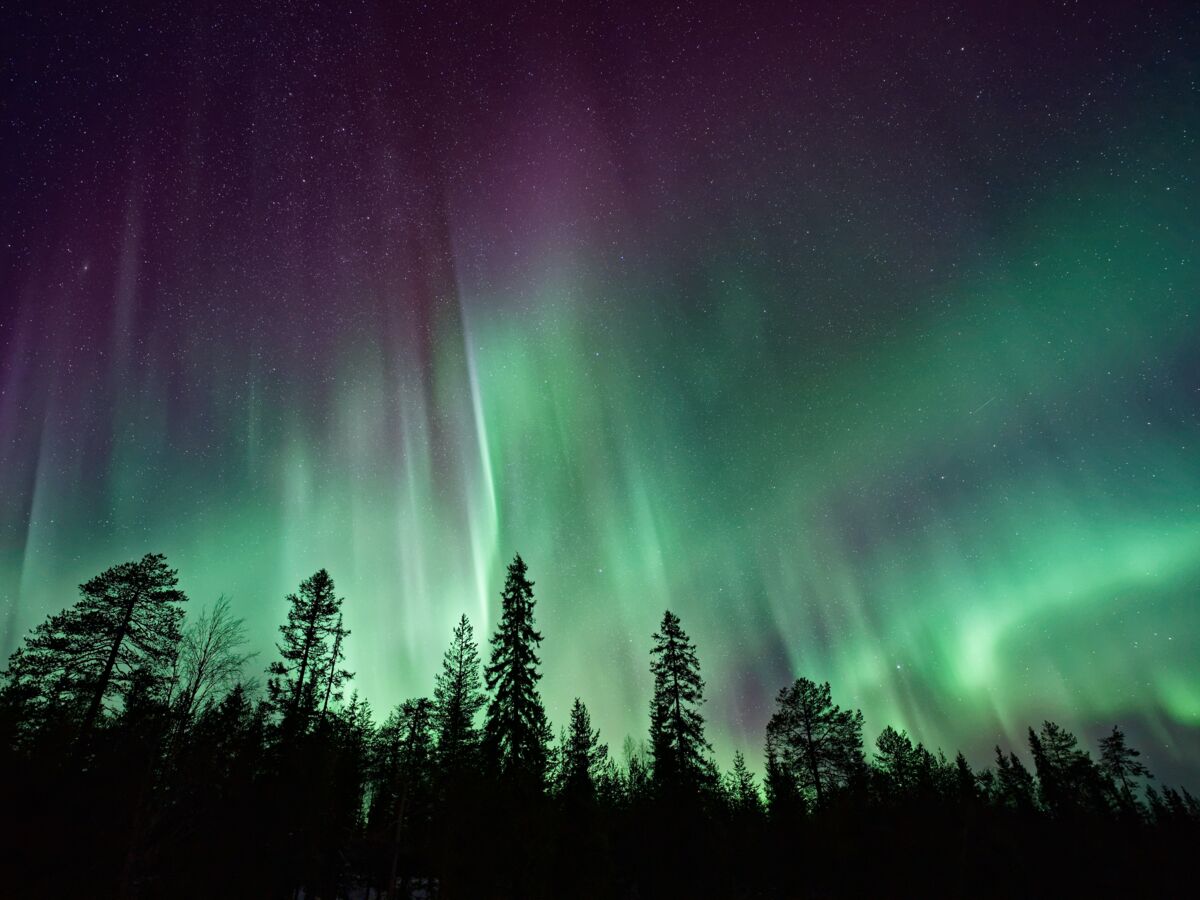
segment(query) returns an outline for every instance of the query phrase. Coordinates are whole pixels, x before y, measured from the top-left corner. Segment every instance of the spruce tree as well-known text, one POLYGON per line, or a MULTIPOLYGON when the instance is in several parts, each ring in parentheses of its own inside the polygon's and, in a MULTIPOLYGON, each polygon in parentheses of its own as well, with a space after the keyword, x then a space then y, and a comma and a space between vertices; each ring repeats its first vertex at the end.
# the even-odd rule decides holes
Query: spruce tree
POLYGON ((679 617, 668 610, 664 614, 659 630, 653 637, 651 672, 654 678, 654 692, 651 703, 650 747, 653 785, 660 794, 695 793, 708 783, 712 769, 707 755, 712 750, 704 735, 704 719, 698 711, 703 699, 704 683, 700 676, 700 668, 696 649, 682 628, 679 617))
POLYGON ((492 694, 487 710, 484 731, 484 743, 488 761, 506 781, 539 791, 544 788, 551 732, 537 688, 540 660, 535 652, 543 637, 534 627, 534 583, 527 578, 527 566, 518 553, 509 565, 503 591, 500 621, 491 640, 492 652, 485 674, 487 688, 492 694))
POLYGON ((37 722, 48 716, 64 715, 76 723, 78 736, 84 743, 95 727, 107 701, 121 697, 132 697, 135 683, 142 689, 165 693, 170 676, 169 668, 180 643, 185 595, 178 587, 177 571, 168 567, 162 554, 146 554, 141 560, 113 566, 80 586, 80 601, 37 626, 10 660, 7 689, 26 703, 26 721, 37 722))
POLYGON ((437 752, 439 767, 444 775, 449 777, 465 768, 474 760, 478 742, 476 718, 486 701, 480 669, 480 658, 471 623, 464 613, 454 629, 451 643, 444 655, 441 672, 435 678, 433 716, 437 733, 437 752))
POLYGON ((762 799, 753 775, 747 766, 742 751, 735 752, 733 768, 726 776, 726 792, 733 810, 741 814, 760 813, 762 809, 762 799))
POLYGON ((560 774, 560 795, 570 804, 588 803, 595 799, 598 781, 604 770, 608 756, 607 746, 599 742, 599 731, 593 729, 587 708, 579 698, 575 698, 566 737, 562 742, 560 774))
POLYGON ((847 786, 863 769, 862 733, 863 719, 861 711, 842 710, 832 702, 829 682, 820 685, 801 677, 792 686, 781 689, 777 697, 778 708, 767 724, 768 758, 774 757, 781 768, 793 778, 799 789, 820 805, 832 791, 847 786))
POLYGON ((970 804, 975 802, 979 795, 979 788, 976 777, 963 753, 958 751, 955 758, 953 775, 955 790, 959 803, 970 804))

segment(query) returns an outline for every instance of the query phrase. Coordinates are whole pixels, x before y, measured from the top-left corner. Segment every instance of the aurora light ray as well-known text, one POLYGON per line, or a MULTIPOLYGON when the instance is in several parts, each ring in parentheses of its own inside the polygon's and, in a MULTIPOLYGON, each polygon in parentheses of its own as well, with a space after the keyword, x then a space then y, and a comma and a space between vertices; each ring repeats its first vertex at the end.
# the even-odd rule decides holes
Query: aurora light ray
POLYGON ((1141 739, 1155 769, 1196 773, 1200 700, 1200 267, 1197 263, 1196 11, 1100 9, 1100 31, 1066 13, 1029 33, 1010 34, 1003 12, 933 15, 899 7, 865 30, 823 12, 653 21, 628 13, 553 20, 557 43, 531 18, 497 26, 481 14, 416 21, 375 9, 364 23, 281 17, 270 49, 239 19, 168 21, 163 45, 104 12, 64 53, 84 72, 113 46, 121 63, 81 100, 43 75, 66 64, 34 39, 18 58, 6 175, 0 358, 0 618, 4 652, 92 572, 150 550, 166 552, 197 607, 228 593, 265 651, 298 580, 325 565, 346 597, 356 687, 379 707, 427 692, 453 622, 465 611, 486 635, 506 559, 519 548, 537 584, 548 710, 556 723, 580 693, 612 746, 645 731, 649 634, 668 605, 696 639, 710 689, 707 713, 720 760, 739 747, 757 759, 773 692, 796 673, 831 681, 838 701, 863 707, 871 736, 890 722, 932 744, 980 755, 1045 716, 1092 736, 1119 720, 1141 739), (79 113, 38 129, 48 108, 79 113))

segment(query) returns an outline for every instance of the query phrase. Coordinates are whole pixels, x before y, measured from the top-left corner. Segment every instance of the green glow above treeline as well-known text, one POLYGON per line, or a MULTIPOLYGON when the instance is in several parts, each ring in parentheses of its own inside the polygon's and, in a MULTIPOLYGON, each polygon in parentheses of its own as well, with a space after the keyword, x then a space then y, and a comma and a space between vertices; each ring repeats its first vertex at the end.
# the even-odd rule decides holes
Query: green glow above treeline
POLYGON ((150 551, 166 553, 196 606, 230 594, 267 659, 286 593, 320 566, 330 569, 344 597, 355 686, 379 708, 427 693, 453 625, 465 611, 481 636, 491 633, 505 561, 520 550, 536 583, 549 715, 560 724, 579 694, 612 746, 647 729, 649 635, 668 606, 696 641, 709 688, 708 722, 721 759, 740 747, 757 760, 773 693, 797 674, 832 682, 836 701, 864 709, 869 736, 890 723, 945 749, 1018 737, 1029 723, 1050 717, 1080 732, 1134 716, 1157 729, 1165 755, 1175 725, 1200 726, 1200 295, 1195 184, 1188 150, 1162 161, 1153 155, 1195 119, 1188 110, 1139 145, 1144 175, 1118 180, 1096 161, 971 255, 895 296, 849 259, 837 290, 793 284, 742 222, 719 227, 688 260, 686 277, 646 250, 628 262, 570 229, 524 236, 530 262, 517 277, 492 276, 462 262, 413 326, 388 295, 352 278, 330 305, 369 310, 355 319, 332 321, 316 355, 276 352, 261 366, 250 343, 215 347, 202 328, 136 364, 119 341, 95 368, 111 395, 102 459, 77 447, 66 373, 47 372, 28 507, 4 514, 24 522, 24 541, 0 556, 10 643, 46 613, 73 601, 73 585, 109 565, 150 551), (172 364, 204 389, 179 411, 172 364), (871 293, 871 303, 842 304, 854 292, 871 293))

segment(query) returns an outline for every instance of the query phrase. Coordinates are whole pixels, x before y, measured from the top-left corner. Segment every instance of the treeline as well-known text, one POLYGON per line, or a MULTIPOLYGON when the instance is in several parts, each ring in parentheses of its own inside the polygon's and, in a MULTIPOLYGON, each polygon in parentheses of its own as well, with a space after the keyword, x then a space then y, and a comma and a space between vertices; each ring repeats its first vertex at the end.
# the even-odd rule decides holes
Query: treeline
MULTIPOLYGON (((432 697, 405 700, 381 718, 349 688, 355 676, 343 667, 349 633, 332 578, 321 569, 294 592, 272 660, 253 660, 241 622, 223 599, 186 625, 177 574, 160 554, 111 568, 82 585, 78 602, 35 627, 10 659, 0 688, 1 896, 144 897, 509 897, 785 897, 882 895, 1033 896, 1102 892, 1176 893, 1186 889, 1200 832, 1200 805, 1185 789, 1159 788, 1118 727, 1100 741, 1096 758, 1053 721, 1029 732, 1029 761, 997 747, 994 766, 975 771, 961 753, 950 760, 889 726, 865 749, 862 713, 835 705, 829 685, 799 678, 781 690, 766 729, 762 785, 739 753, 725 774, 714 763, 702 713, 705 691, 697 652, 676 615, 666 611, 648 652, 654 683, 647 738, 611 753, 579 698, 556 736, 541 701, 534 586, 519 555, 507 568, 498 625, 483 653, 465 615, 453 630, 432 697)), ((604 691, 602 669, 586 689, 604 691)))

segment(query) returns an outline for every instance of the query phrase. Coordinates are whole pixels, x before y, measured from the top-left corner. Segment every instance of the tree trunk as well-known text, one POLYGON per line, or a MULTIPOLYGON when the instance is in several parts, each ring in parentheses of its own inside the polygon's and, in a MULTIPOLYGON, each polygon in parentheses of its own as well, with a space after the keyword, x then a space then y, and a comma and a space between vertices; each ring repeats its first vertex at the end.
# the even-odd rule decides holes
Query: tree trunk
POLYGON ((326 715, 329 702, 336 673, 342 638, 341 628, 342 624, 341 616, 339 614, 338 627, 333 648, 328 681, 322 708, 322 719, 326 715))
POLYGON ((299 713, 303 698, 303 692, 304 682, 307 671, 309 658, 316 639, 316 626, 314 621, 308 625, 305 634, 304 650, 298 671, 292 706, 293 719, 299 713))
POLYGON ((816 797, 816 804, 819 808, 822 799, 821 782, 817 757, 817 750, 812 734, 811 722, 805 722, 805 735, 806 755, 816 797))
POLYGON ((103 670, 81 726, 79 740, 81 745, 86 745, 89 740, 96 720, 99 714, 108 685, 111 679, 120 648, 127 634, 133 611, 139 599, 136 593, 127 606, 111 647, 103 670))
POLYGON ((397 806, 397 812, 396 827, 394 837, 394 844, 386 895, 389 900, 394 900, 401 844, 404 819, 406 810, 409 778, 406 778, 397 806))

